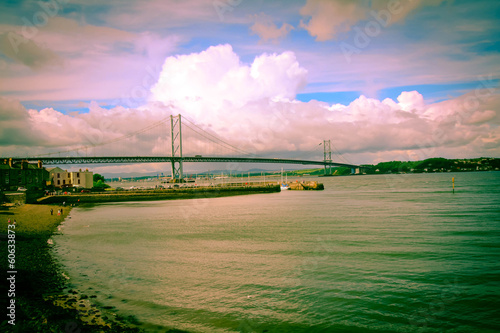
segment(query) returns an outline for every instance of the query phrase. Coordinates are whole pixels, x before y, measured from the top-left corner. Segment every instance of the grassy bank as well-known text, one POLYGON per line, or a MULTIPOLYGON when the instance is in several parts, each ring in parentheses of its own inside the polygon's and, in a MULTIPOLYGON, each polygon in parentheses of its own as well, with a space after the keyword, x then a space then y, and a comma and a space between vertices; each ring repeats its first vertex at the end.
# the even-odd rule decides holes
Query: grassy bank
POLYGON ((1 279, 0 288, 4 301, 2 305, 3 312, 0 327, 0 332, 134 332, 138 331, 113 320, 106 320, 95 306, 84 300, 74 292, 70 296, 63 291, 66 286, 66 280, 60 272, 58 265, 51 257, 49 240, 51 235, 56 231, 58 226, 70 212, 70 208, 53 205, 24 205, 17 207, 0 207, 0 243, 2 258, 2 267, 4 272, 13 269, 8 268, 7 255, 7 231, 8 219, 16 222, 14 230, 15 236, 15 296, 7 298, 8 291, 12 288, 6 277, 1 279), (7 306, 11 299, 15 299, 15 326, 8 323, 7 306), (56 211, 63 208, 63 214, 58 216, 56 211), (53 215, 49 212, 52 207, 53 215))

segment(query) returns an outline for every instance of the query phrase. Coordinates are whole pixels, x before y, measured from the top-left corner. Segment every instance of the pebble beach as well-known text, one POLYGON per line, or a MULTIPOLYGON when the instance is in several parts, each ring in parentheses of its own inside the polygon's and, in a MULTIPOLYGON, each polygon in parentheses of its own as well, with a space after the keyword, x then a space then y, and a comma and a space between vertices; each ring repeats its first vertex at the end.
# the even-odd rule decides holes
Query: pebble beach
POLYGON ((69 332, 73 333, 82 332, 139 332, 141 331, 110 312, 105 312, 93 303, 93 295, 84 295, 73 289, 69 289, 68 277, 63 274, 57 262, 51 257, 50 250, 52 243, 50 238, 53 233, 58 232, 58 227, 71 213, 71 207, 59 205, 25 204, 21 205, 0 206, 0 243, 4 272, 11 270, 8 266, 7 235, 8 228, 15 231, 15 296, 6 299, 7 294, 12 286, 6 278, 2 279, 0 283, 3 298, 10 302, 15 301, 15 320, 5 315, 1 317, 0 332, 69 332), (15 227, 8 227, 10 221, 11 226, 15 222, 15 227), (57 214, 61 208, 63 214, 57 214))

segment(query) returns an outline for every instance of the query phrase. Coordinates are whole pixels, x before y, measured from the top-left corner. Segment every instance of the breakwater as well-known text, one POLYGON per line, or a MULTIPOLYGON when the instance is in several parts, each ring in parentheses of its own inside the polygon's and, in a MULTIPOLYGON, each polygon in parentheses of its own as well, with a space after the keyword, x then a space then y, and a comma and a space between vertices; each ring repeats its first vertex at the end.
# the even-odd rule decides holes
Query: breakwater
POLYGON ((83 193, 47 196, 40 199, 38 203, 49 204, 58 204, 63 203, 70 204, 115 202, 138 201, 170 200, 183 199, 210 198, 252 194, 280 192, 280 185, 266 185, 264 186, 243 186, 221 187, 203 187, 189 188, 167 189, 127 191, 107 191, 99 193, 83 193))
POLYGON ((324 185, 315 181, 311 181, 303 182, 305 181, 300 182, 296 181, 298 182, 293 182, 288 184, 290 188, 290 190, 324 190, 324 185))

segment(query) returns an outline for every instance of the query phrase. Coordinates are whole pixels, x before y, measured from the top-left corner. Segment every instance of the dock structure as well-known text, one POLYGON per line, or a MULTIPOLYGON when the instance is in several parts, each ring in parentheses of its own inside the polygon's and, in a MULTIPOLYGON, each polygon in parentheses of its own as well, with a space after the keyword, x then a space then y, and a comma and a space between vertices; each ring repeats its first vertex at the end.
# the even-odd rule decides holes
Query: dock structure
POLYGON ((268 184, 266 185, 244 186, 209 186, 190 188, 155 189, 141 190, 136 190, 106 191, 90 193, 66 193, 61 195, 45 196, 37 200, 37 203, 44 204, 58 204, 62 203, 71 204, 96 203, 114 202, 137 201, 171 200, 180 199, 196 199, 209 198, 253 194, 258 194, 280 192, 280 188, 277 184, 272 185, 268 184))

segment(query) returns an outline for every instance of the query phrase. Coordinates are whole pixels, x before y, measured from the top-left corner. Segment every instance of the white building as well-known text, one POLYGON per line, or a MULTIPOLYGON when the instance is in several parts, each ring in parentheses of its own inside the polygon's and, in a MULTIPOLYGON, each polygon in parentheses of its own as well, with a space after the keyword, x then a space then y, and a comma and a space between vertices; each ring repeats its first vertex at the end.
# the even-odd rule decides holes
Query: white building
POLYGON ((46 169, 49 171, 51 184, 55 186, 60 188, 65 187, 69 187, 74 186, 86 188, 93 188, 93 172, 88 171, 88 168, 84 171, 81 169, 78 171, 69 172, 58 167, 46 169))
POLYGON ((88 171, 88 168, 84 171, 80 170, 76 172, 71 172, 70 175, 71 182, 73 186, 77 186, 85 188, 92 188, 93 186, 93 172, 88 171))

